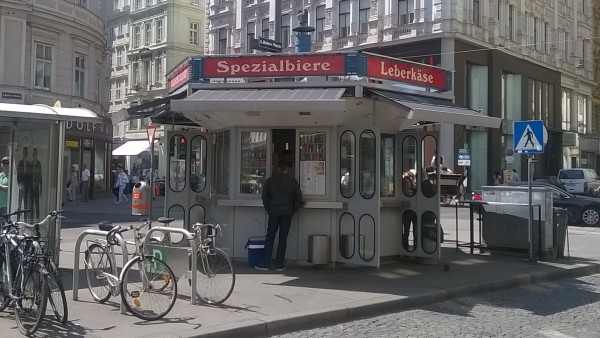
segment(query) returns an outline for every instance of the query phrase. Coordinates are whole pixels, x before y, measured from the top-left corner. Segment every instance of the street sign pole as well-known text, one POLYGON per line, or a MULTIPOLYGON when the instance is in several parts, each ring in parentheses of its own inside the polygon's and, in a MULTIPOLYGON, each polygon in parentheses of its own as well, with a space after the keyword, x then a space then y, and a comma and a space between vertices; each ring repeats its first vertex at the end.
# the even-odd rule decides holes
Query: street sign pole
POLYGON ((149 219, 152 220, 152 214, 154 194, 154 179, 153 181, 154 173, 153 159, 154 157, 154 141, 156 130, 156 126, 152 125, 147 125, 146 130, 150 148, 150 178, 149 183, 150 187, 150 197, 149 201, 150 201, 149 219))

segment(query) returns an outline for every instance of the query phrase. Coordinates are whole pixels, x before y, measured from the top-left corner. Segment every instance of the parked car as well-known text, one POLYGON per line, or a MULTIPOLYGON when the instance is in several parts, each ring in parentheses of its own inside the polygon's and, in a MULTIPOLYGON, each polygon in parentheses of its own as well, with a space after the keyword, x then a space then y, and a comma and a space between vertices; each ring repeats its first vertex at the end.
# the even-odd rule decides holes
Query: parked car
POLYGON ((600 180, 595 170, 594 169, 580 168, 573 168, 569 169, 561 169, 558 174, 558 177, 565 186, 567 191, 574 194, 580 194, 597 197, 600 192, 600 180))
POLYGON ((545 183, 553 185, 567 191, 566 187, 557 176, 535 176, 533 182, 536 183, 545 183))
MULTIPOLYGON (((578 195, 572 194, 551 184, 543 183, 532 183, 533 186, 540 187, 547 187, 553 190, 553 206, 567 209, 570 213, 569 218, 569 223, 576 223, 588 226, 600 226, 600 199, 592 197, 578 195)), ((519 184, 519 186, 526 186, 527 182, 519 184)))

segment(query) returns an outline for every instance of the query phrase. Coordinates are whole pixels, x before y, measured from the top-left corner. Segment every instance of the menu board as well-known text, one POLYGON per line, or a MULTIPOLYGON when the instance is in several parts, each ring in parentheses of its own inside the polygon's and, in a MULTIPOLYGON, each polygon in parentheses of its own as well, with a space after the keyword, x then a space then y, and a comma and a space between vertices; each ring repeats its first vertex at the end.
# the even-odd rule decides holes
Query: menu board
POLYGON ((325 179, 325 161, 300 161, 300 186, 303 194, 310 195, 325 195, 325 188, 326 184, 325 179))

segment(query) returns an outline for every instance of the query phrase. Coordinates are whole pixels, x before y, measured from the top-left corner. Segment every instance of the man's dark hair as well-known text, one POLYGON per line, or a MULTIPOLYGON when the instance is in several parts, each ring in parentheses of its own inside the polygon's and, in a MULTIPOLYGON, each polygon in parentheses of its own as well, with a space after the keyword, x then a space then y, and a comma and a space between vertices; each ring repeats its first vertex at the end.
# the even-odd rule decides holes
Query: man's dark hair
POLYGON ((277 167, 281 172, 285 171, 290 167, 292 166, 293 160, 292 156, 290 152, 285 152, 279 156, 279 159, 277 167))

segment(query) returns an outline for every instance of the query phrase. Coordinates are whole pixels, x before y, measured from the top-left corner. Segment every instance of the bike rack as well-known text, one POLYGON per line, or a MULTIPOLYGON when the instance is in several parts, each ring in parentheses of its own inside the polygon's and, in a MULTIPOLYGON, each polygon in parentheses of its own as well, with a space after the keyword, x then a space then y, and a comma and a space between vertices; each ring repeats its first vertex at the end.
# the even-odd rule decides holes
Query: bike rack
POLYGON ((192 306, 197 304, 196 282, 197 276, 197 250, 195 241, 195 237, 188 231, 184 229, 178 228, 174 228, 163 226, 159 226, 153 227, 146 233, 143 246, 145 252, 149 246, 150 235, 155 232, 159 231, 164 233, 165 232, 178 233, 183 235, 187 238, 191 248, 191 266, 192 264, 191 273, 191 285, 192 291, 191 302, 192 306))
MULTIPOLYGON (((106 237, 109 232, 105 231, 92 229, 89 229, 82 232, 79 236, 76 242, 75 251, 73 274, 73 300, 78 301, 79 279, 79 259, 81 254, 80 249, 81 243, 84 238, 89 235, 94 235, 99 236, 106 237)), ((123 237, 118 234, 120 236, 115 236, 119 243, 119 245, 122 251, 123 261, 123 268, 129 259, 128 255, 129 257, 126 243, 123 237)), ((126 314, 126 308, 121 297, 120 306, 120 314, 126 314)), ((113 273, 118 276, 116 263, 112 268, 114 269, 113 273)))

